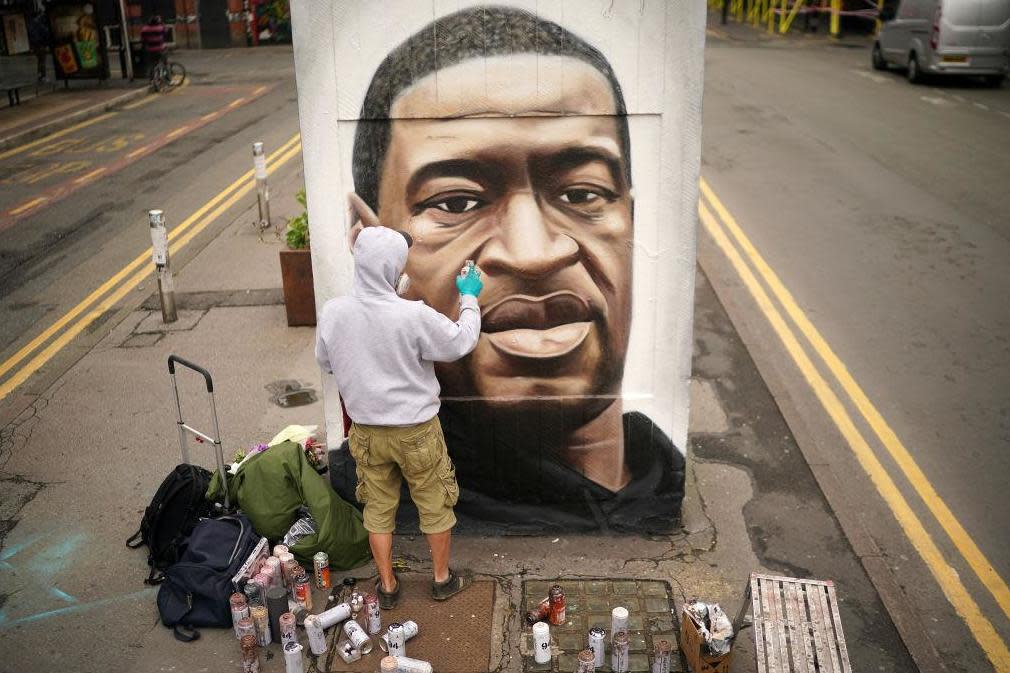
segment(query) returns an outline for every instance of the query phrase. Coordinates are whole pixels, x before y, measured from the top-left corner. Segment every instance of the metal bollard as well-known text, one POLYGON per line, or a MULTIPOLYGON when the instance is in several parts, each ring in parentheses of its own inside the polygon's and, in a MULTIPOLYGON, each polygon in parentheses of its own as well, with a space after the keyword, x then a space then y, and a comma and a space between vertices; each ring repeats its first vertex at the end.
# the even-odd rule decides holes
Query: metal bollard
POLYGON ((262 142, 254 142, 253 147, 254 171, 256 184, 259 218, 258 225, 261 231, 271 227, 269 205, 269 190, 267 182, 266 155, 265 156, 262 142))
POLYGON ((174 282, 171 274, 167 232, 163 210, 157 209, 149 211, 149 221, 152 244, 153 260, 157 269, 159 297, 164 324, 177 321, 177 314, 175 301, 174 282))

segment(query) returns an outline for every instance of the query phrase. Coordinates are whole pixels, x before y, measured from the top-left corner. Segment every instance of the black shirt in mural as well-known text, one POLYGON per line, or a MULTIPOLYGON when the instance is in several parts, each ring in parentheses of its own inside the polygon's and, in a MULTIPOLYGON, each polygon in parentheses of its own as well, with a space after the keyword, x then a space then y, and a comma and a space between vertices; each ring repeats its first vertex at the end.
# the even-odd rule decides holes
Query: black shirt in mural
MULTIPOLYGON (((625 455, 631 481, 617 493, 602 487, 554 458, 554 452, 547 441, 531 442, 529 438, 551 436, 542 426, 542 419, 528 417, 508 428, 465 421, 453 407, 444 404, 440 417, 449 452, 456 467, 461 496, 455 510, 462 528, 518 534, 525 533, 596 531, 631 532, 668 532, 678 524, 684 491, 684 457, 667 436, 645 415, 634 411, 623 415, 625 455)), ((337 493, 354 503, 355 469, 349 451, 331 452, 331 478, 337 493)), ((415 515, 405 491, 402 499, 398 527, 409 526, 415 515)))

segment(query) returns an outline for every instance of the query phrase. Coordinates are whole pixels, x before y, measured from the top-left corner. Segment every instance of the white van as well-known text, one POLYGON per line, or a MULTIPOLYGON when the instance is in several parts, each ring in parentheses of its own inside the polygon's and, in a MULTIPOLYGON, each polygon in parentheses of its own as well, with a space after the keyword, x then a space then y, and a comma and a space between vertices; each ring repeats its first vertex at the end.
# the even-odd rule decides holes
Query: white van
POLYGON ((874 68, 882 71, 893 65, 906 68, 909 81, 919 83, 925 75, 957 74, 982 76, 991 86, 999 86, 1010 71, 1010 0, 887 0, 881 10, 882 27, 873 46, 872 61, 874 68))

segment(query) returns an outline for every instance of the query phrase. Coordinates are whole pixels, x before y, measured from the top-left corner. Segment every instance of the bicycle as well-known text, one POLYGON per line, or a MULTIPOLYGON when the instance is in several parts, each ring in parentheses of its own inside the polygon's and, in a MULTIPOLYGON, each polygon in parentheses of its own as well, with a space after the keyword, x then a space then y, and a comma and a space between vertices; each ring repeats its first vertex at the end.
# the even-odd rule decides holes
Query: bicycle
POLYGON ((156 92, 162 92, 179 86, 185 81, 186 75, 186 70, 180 63, 167 61, 163 56, 155 65, 151 73, 151 89, 156 92))

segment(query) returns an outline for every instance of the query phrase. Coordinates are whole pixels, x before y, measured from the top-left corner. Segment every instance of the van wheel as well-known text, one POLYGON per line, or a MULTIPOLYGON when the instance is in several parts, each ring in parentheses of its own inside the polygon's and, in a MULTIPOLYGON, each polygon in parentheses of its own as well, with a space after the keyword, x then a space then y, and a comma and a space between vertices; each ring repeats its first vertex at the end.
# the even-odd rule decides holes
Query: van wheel
POLYGON ((874 43, 871 56, 873 69, 880 71, 884 71, 888 69, 888 63, 884 58, 879 43, 874 43))
POLYGON ((1005 76, 1003 75, 989 75, 983 77, 983 83, 987 86, 993 88, 1000 88, 1004 82, 1005 76))
POLYGON ((910 53, 907 71, 907 78, 910 83, 915 84, 922 84, 923 78, 915 52, 910 53))

